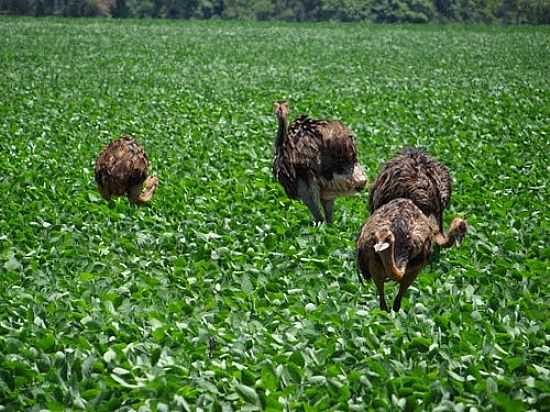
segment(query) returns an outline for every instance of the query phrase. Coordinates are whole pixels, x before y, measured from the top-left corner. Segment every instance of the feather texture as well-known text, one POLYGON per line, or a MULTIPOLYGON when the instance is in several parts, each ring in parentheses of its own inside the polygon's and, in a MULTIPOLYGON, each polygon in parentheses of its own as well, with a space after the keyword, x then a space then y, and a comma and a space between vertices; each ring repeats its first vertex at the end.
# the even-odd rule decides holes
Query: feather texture
MULTIPOLYGON (((131 201, 138 203, 142 200, 139 196, 143 185, 147 178, 149 163, 147 156, 142 147, 130 136, 122 136, 112 142, 104 148, 97 158, 95 164, 95 180, 99 191, 106 200, 110 200, 113 197, 128 195, 131 201)), ((156 177, 151 183, 156 189, 156 177)))
MULTIPOLYGON (((362 258, 358 260, 359 267, 367 279, 371 277, 368 265, 369 260, 376 260, 374 249, 375 244, 379 242, 377 233, 386 231, 392 233, 394 238, 394 258, 397 267, 405 267, 409 261, 418 257, 427 261, 430 256, 432 239, 439 230, 434 225, 411 200, 401 198, 393 200, 376 210, 367 220, 363 226, 357 241, 357 249, 362 252, 362 258)), ((384 277, 390 279, 392 276, 388 275, 384 277)))
POLYGON ((411 199, 422 211, 425 215, 435 220, 439 226, 439 230, 443 231, 443 211, 448 207, 451 197, 452 181, 447 167, 435 160, 425 153, 416 149, 406 149, 397 156, 384 164, 381 171, 371 189, 369 196, 369 209, 371 213, 394 199, 401 198, 411 199))

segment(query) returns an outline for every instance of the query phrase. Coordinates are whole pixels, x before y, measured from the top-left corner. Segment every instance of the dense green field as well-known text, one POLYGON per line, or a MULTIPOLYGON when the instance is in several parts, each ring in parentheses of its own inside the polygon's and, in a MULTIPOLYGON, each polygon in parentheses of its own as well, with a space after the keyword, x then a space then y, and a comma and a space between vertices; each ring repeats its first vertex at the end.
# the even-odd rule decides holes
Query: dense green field
MULTIPOLYGON (((550 410, 549 280, 550 29, 544 28, 421 27, 403 26, 253 24, 222 22, 179 22, 0 19, 0 410, 278 410, 550 410), (354 239, 367 216, 367 193, 337 201, 334 226, 313 227, 306 207, 288 200, 271 175, 271 151, 276 128, 271 102, 284 97, 291 100, 291 118, 301 113, 342 119, 357 133, 361 160, 373 180, 382 162, 405 145, 421 145, 450 167, 456 184, 446 221, 459 214, 468 220, 472 228, 461 248, 443 251, 410 288, 400 314, 380 312, 373 283, 360 286, 354 262, 354 239), (151 207, 133 208, 124 198, 111 207, 98 196, 93 180, 93 161, 103 145, 122 133, 134 134, 145 147, 161 182, 151 207)), ((388 286, 390 302, 396 288, 388 286)))

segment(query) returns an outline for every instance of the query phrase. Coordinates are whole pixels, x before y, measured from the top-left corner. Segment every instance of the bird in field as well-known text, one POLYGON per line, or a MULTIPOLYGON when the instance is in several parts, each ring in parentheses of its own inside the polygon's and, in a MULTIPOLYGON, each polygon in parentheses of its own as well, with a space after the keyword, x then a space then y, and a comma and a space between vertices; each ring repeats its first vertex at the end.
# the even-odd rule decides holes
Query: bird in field
POLYGON ((435 222, 439 228, 440 232, 443 232, 443 212, 448 206, 451 198, 452 186, 452 181, 447 167, 420 150, 413 148, 407 148, 394 158, 386 162, 369 191, 369 210, 371 214, 377 209, 394 199, 401 198, 411 199, 422 211, 427 217, 435 222))
POLYGON ((153 176, 148 176, 148 171, 149 161, 146 154, 143 149, 136 141, 133 137, 125 135, 113 141, 102 150, 95 162, 95 179, 99 193, 101 194, 103 198, 109 201, 114 197, 122 196, 126 195, 131 203, 141 205, 150 201, 158 185, 158 178, 153 176))
POLYGON ((468 229, 467 223, 461 218, 454 218, 447 233, 441 232, 437 224, 432 220, 425 216, 421 209, 410 199, 399 198, 395 199, 380 207, 369 217, 363 226, 357 239, 357 263, 360 279, 373 279, 378 291, 380 308, 388 312, 384 294, 384 283, 389 280, 393 280, 399 284, 399 290, 395 298, 393 306, 393 311, 399 311, 402 297, 413 282, 423 267, 429 262, 434 246, 447 248, 461 243, 468 229))
POLYGON ((352 195, 364 189, 367 183, 367 177, 358 162, 356 142, 352 131, 340 122, 335 120, 315 120, 303 115, 289 125, 288 115, 289 107, 287 101, 276 101, 274 105, 274 112, 278 122, 278 129, 274 145, 274 155, 272 167, 273 176, 280 182, 289 198, 302 200, 310 211, 316 224, 322 222, 332 223, 334 202, 337 197, 352 195))

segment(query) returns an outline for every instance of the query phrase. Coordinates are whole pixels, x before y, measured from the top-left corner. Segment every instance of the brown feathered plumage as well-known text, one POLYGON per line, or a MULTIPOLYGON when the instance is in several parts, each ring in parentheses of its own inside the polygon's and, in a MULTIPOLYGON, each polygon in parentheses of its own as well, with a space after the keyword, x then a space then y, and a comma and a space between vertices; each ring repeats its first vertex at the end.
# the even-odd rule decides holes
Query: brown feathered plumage
POLYGON ((115 197, 127 195, 130 201, 137 204, 144 204, 150 200, 158 184, 158 179, 153 176, 147 177, 149 161, 142 147, 130 136, 123 136, 115 140, 105 147, 96 160, 95 165, 95 179, 99 193, 108 201, 115 197), (145 185, 145 192, 141 192, 145 185))
POLYGON ((396 311, 400 310, 401 299, 408 288, 416 278, 421 269, 428 263, 432 252, 432 244, 442 247, 448 247, 461 242, 467 230, 466 222, 459 218, 454 219, 447 234, 441 233, 436 223, 426 217, 412 200, 400 198, 393 200, 377 209, 368 219, 362 228, 357 240, 357 266, 364 279, 372 278, 378 289, 381 310, 388 310, 384 295, 384 281, 389 280, 395 280, 400 286, 392 308, 396 311))
POLYGON ((443 212, 450 202, 452 187, 452 181, 447 167, 432 158, 420 150, 410 148, 404 150, 396 157, 386 162, 370 190, 369 197, 369 209, 371 213, 383 205, 396 198, 407 198, 412 200, 422 211, 426 215, 436 222, 441 232, 443 228, 443 212))
POLYGON ((277 117, 279 127, 274 147, 273 175, 282 185, 287 195, 292 199, 300 199, 307 205, 315 220, 319 222, 324 220, 321 211, 321 204, 325 213, 325 219, 329 224, 332 220, 332 209, 334 201, 337 197, 351 195, 361 190, 366 186, 367 180, 362 168, 358 163, 356 143, 352 132, 339 121, 315 120, 302 116, 288 126, 288 102, 282 101, 275 103, 275 113, 277 117))

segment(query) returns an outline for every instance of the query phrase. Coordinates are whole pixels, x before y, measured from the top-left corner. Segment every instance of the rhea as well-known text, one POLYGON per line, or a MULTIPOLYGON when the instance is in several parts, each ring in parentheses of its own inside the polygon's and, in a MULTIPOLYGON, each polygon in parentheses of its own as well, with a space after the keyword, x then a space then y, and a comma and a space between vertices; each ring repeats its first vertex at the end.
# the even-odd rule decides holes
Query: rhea
POLYGON ((395 298, 393 306, 394 311, 400 311, 402 298, 421 270, 429 261, 433 251, 433 246, 447 248, 461 243, 467 231, 467 223, 462 219, 457 217, 453 220, 447 233, 441 232, 437 224, 426 216, 418 206, 410 199, 398 198, 391 201, 377 209, 367 220, 363 226, 357 240, 357 265, 361 275, 365 280, 372 279, 378 290, 380 309, 388 311, 384 293, 384 283, 389 280, 393 280, 399 284, 399 290, 395 298))
POLYGON ((323 222, 332 223, 334 202, 339 197, 352 195, 364 189, 367 183, 367 178, 357 159, 357 148, 354 135, 350 129, 337 120, 315 120, 303 115, 289 125, 288 114, 289 110, 288 101, 276 101, 274 105, 274 112, 278 122, 278 128, 274 145, 274 155, 272 169, 274 178, 280 182, 289 198, 300 200, 307 206, 315 222, 323 222))
POLYGON ((148 176, 149 161, 147 156, 142 147, 136 141, 133 137, 125 135, 113 141, 102 150, 95 162, 95 179, 99 193, 101 194, 103 198, 109 201, 114 197, 127 196, 130 202, 134 204, 143 205, 150 201, 158 185, 158 178, 154 176, 148 176))

